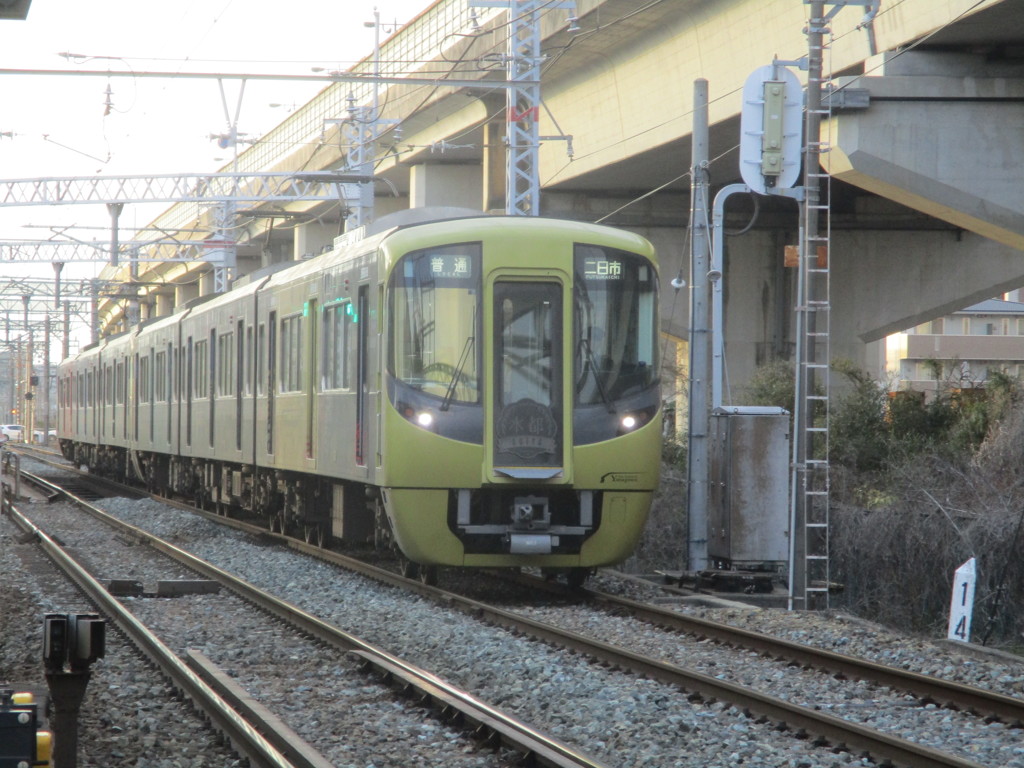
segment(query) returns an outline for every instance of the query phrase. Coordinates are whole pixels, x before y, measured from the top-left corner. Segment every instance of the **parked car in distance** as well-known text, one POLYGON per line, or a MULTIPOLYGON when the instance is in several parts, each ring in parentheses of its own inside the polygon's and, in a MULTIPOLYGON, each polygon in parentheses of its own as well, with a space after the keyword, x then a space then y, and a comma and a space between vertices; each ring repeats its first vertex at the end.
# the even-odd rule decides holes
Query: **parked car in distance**
POLYGON ((12 442, 23 442, 25 438, 25 429, 22 425, 12 424, 8 424, 6 425, 0 425, 0 433, 12 442))
POLYGON ((44 436, 44 431, 40 429, 35 429, 33 432, 33 442, 37 444, 45 444, 51 441, 56 441, 56 429, 50 429, 44 436))

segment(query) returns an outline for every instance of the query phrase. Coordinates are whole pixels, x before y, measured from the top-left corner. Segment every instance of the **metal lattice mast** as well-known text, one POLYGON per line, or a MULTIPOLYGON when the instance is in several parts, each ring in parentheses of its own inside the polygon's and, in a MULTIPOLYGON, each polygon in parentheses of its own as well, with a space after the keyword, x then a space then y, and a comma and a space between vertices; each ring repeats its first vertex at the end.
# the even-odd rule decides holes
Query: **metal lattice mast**
POLYGON ((555 138, 569 141, 571 153, 571 136, 540 137, 539 118, 542 104, 540 79, 542 61, 540 20, 541 12, 563 7, 570 10, 570 32, 576 29, 575 0, 470 0, 470 7, 503 7, 509 9, 508 29, 506 109, 506 139, 508 146, 506 181, 506 215, 537 216, 540 211, 539 151, 541 138, 555 138))
MULTIPOLYGON (((348 117, 340 122, 340 129, 343 143, 348 147, 347 160, 347 169, 368 179, 372 178, 376 150, 377 122, 376 107, 356 106, 354 97, 351 93, 348 98, 348 117)), ((349 201, 349 211, 346 221, 346 230, 351 230, 369 223, 373 219, 374 203, 374 191, 372 183, 362 183, 347 195, 349 201)))
MULTIPOLYGON (((236 218, 237 204, 234 200, 222 202, 215 206, 213 212, 214 227, 216 234, 216 247, 207 251, 207 259, 214 267, 214 293, 222 293, 227 291, 236 275, 237 265, 237 244, 234 232, 236 218)), ((134 266, 137 271, 137 261, 134 266)))
POLYGON ((820 138, 822 121, 830 116, 830 109, 823 105, 823 57, 828 20, 846 3, 840 1, 828 16, 824 12, 825 1, 811 0, 807 32, 808 44, 804 163, 804 200, 801 207, 801 241, 797 292, 795 405, 791 513, 797 550, 791 562, 791 608, 828 609, 830 578, 829 462, 830 278, 830 217, 829 176, 821 170, 820 155, 830 148, 820 138))
POLYGON ((508 163, 506 185, 506 214, 536 216, 540 211, 539 152, 540 136, 539 131, 541 55, 541 44, 538 13, 539 6, 548 5, 542 0, 520 0, 510 3, 508 59, 508 76, 511 86, 507 92, 507 115, 508 163))

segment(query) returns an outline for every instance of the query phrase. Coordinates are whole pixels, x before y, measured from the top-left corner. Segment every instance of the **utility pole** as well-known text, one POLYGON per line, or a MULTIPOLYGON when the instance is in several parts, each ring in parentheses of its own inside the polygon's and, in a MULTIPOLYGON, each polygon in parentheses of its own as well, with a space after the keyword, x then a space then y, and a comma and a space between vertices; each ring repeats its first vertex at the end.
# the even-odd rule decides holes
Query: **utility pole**
POLYGON ((49 312, 44 317, 44 340, 43 367, 39 390, 41 394, 41 417, 40 422, 42 433, 41 444, 48 444, 50 424, 50 359, 51 337, 51 322, 49 312))
POLYGON ((25 366, 23 398, 24 418, 21 423, 25 426, 26 432, 24 438, 26 442, 31 442, 34 428, 34 394, 32 388, 34 347, 33 342, 33 334, 29 322, 29 304, 32 296, 22 295, 24 320, 27 336, 27 340, 25 356, 25 366))
POLYGON ((70 356, 70 302, 66 300, 63 303, 63 323, 62 360, 67 360, 70 356))
POLYGON ((8 393, 7 412, 4 417, 4 421, 12 420, 16 402, 16 381, 17 357, 12 351, 10 311, 5 311, 4 315, 5 319, 4 330, 5 330, 4 341, 7 357, 7 375, 8 393))
POLYGON ((707 399, 710 364, 710 342, 708 308, 709 262, 708 211, 708 81, 698 78, 694 83, 694 96, 691 174, 691 205, 690 220, 691 242, 689 348, 688 445, 688 571, 699 571, 707 568, 708 547, 707 536, 709 492, 709 418, 707 399))
POLYGON ((117 267, 119 263, 119 246, 118 242, 119 232, 119 218, 125 203, 117 202, 107 203, 107 208, 111 218, 111 239, 109 265, 113 267, 117 267))

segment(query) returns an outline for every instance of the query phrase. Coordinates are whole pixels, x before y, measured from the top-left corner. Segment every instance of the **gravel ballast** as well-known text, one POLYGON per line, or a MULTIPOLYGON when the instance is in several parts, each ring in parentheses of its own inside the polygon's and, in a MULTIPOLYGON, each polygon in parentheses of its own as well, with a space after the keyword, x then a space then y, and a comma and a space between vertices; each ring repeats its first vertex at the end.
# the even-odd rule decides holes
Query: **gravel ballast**
MULTIPOLYGON (((380 645, 612 765, 669 768, 688 766, 837 766, 873 764, 857 756, 819 749, 720 705, 693 704, 680 692, 661 684, 601 668, 578 657, 508 634, 394 589, 383 587, 278 547, 257 546, 249 537, 155 502, 117 499, 101 503, 113 514, 169 540, 351 632, 380 645)), ((667 634, 652 627, 580 608, 527 608, 535 617, 732 680, 761 684, 768 693, 863 721, 875 728, 951 750, 958 741, 963 755, 984 765, 1022 768, 1024 759, 1018 731, 949 711, 930 711, 897 694, 846 684, 839 689, 829 677, 810 672, 795 675, 754 656, 667 634)), ((1024 687, 1024 668, 1014 664, 965 658, 944 647, 899 635, 845 618, 767 610, 691 608, 703 616, 911 669, 933 673, 1020 696, 1024 687)), ((267 705, 296 696, 294 689, 272 675, 276 641, 251 635, 229 652, 253 660, 233 669, 239 680, 267 705)), ((316 698, 318 710, 303 709, 300 719, 329 725, 339 721, 338 708, 345 709, 346 690, 332 670, 312 670, 318 695, 303 696, 303 708, 316 698)), ((225 653, 222 641, 203 641, 216 618, 199 612, 179 622, 186 643, 212 656, 225 653)), ((420 764, 399 753, 403 746, 377 742, 370 748, 377 766, 420 764)), ((99 564, 99 554, 89 550, 89 558, 99 564)), ((421 740, 428 741, 437 734, 424 733, 421 740)))

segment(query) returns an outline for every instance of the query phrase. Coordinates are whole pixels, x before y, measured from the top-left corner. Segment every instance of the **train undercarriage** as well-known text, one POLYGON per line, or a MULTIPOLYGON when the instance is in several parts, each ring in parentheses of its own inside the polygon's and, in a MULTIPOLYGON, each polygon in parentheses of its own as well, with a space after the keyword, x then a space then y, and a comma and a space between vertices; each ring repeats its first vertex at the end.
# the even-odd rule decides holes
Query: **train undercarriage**
MULTIPOLYGON (((405 557, 398 546, 379 487, 357 482, 346 482, 290 471, 198 458, 128 450, 121 447, 62 441, 61 450, 66 459, 100 476, 144 488, 149 493, 168 498, 183 499, 201 509, 228 517, 257 520, 273 532, 294 536, 322 548, 336 541, 352 546, 391 552, 400 559, 403 575, 436 584, 438 566, 417 564, 405 557)), ((592 513, 590 492, 582 492, 583 506, 568 490, 569 503, 548 504, 549 499, 529 496, 464 491, 450 493, 449 524, 470 551, 499 553, 496 547, 515 553, 517 545, 529 554, 551 554, 550 545, 531 550, 537 540, 563 542, 578 552, 583 539, 595 529, 600 515, 592 513), (513 508, 511 524, 503 520, 504 498, 513 508), (569 525, 565 510, 571 510, 571 518, 588 525, 569 525)), ((550 573, 563 573, 571 585, 581 585, 591 573, 591 568, 562 568, 550 573)))
POLYGON ((85 466, 93 473, 122 483, 143 486, 147 492, 166 497, 185 499, 197 507, 220 515, 261 520, 271 531, 300 537, 309 543, 324 547, 334 538, 351 545, 388 544, 393 540, 384 515, 376 488, 362 483, 343 483, 302 473, 196 458, 63 441, 61 445, 63 455, 77 466, 85 466))

